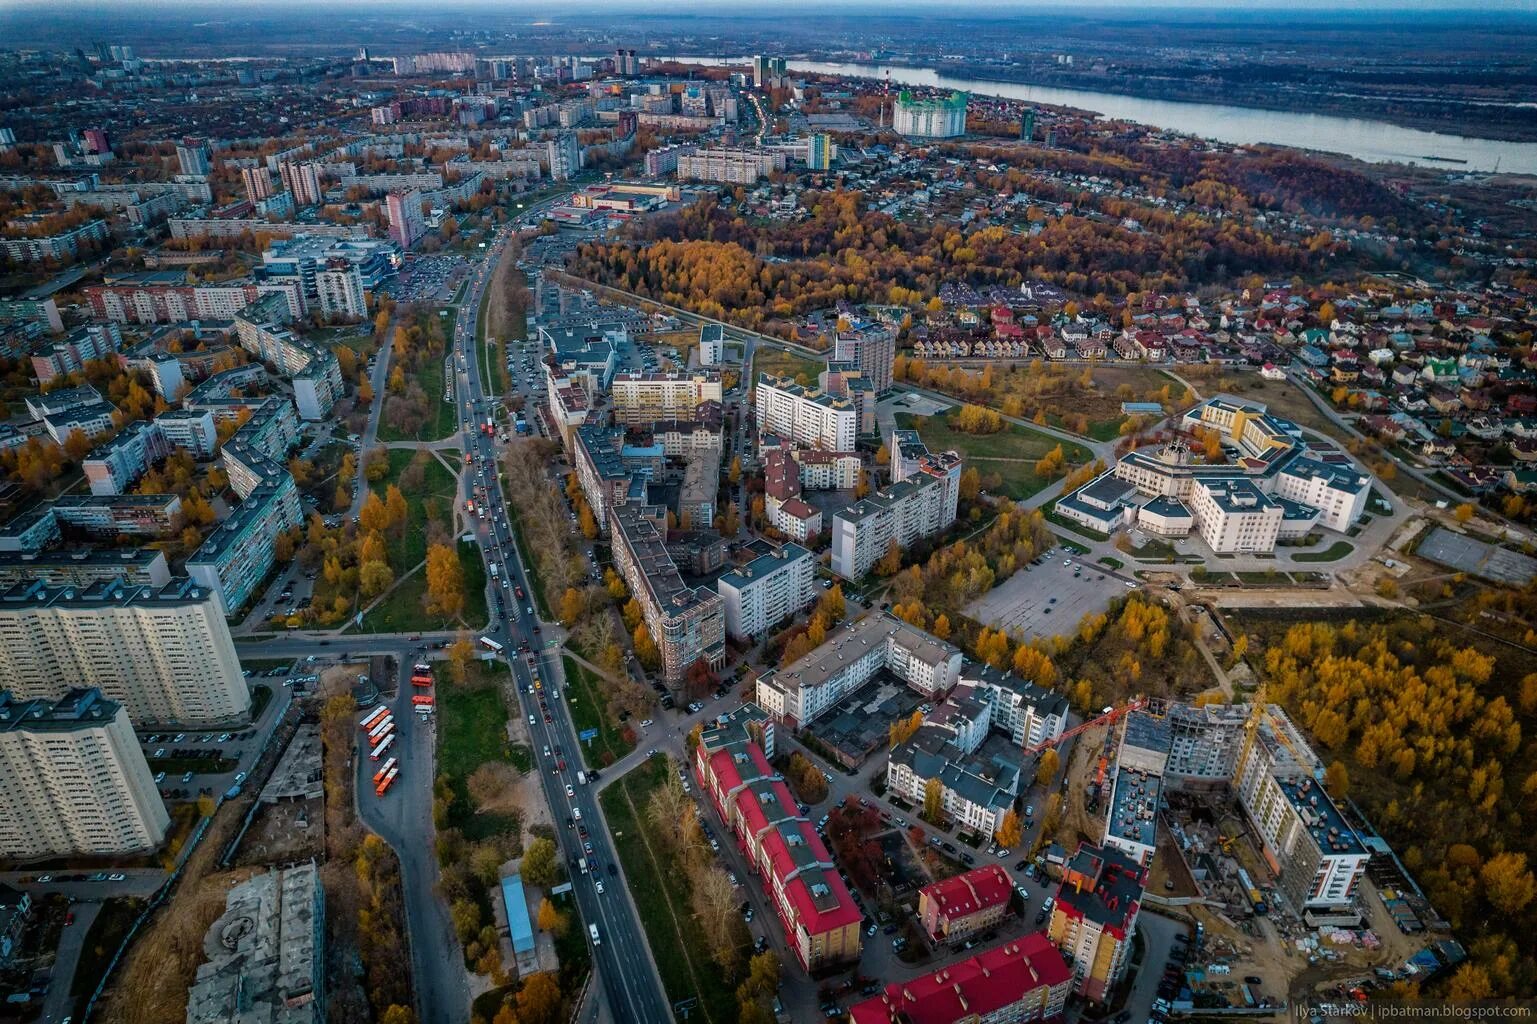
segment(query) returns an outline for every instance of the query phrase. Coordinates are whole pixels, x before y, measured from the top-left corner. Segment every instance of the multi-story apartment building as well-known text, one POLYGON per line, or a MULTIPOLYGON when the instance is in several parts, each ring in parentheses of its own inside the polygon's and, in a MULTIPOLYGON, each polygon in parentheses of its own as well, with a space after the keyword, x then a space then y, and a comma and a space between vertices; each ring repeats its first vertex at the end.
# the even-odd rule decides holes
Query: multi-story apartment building
POLYGON ((235 318, 237 334, 243 348, 262 361, 275 365, 280 372, 291 379, 295 404, 302 420, 324 420, 343 393, 343 383, 338 360, 329 347, 311 341, 286 329, 286 306, 277 295, 266 296, 240 311, 235 318))
POLYGON ((211 153, 206 140, 187 138, 176 145, 176 151, 180 173, 184 175, 194 175, 205 176, 211 173, 211 153))
POLYGON ((919 893, 918 918, 933 944, 956 944, 1001 923, 1008 914, 1014 883, 1006 870, 999 864, 987 864, 980 867, 923 887, 919 893))
POLYGON ((368 315, 366 296, 361 277, 357 269, 343 260, 331 260, 326 267, 316 275, 317 299, 318 307, 322 315, 330 319, 361 320, 368 315))
POLYGON ((29 859, 75 855, 104 856, 143 853, 160 847, 169 825, 169 817, 123 707, 94 689, 66 688, 57 700, 24 698, 0 690, 0 859, 29 859))
POLYGON ((790 378, 761 373, 754 391, 754 406, 759 439, 771 435, 797 446, 836 451, 854 451, 858 419, 857 412, 851 400, 834 396, 815 388, 804 387, 790 378))
POLYGON ((823 644, 792 663, 767 672, 757 680, 756 702, 777 720, 795 729, 803 727, 884 669, 920 693, 931 697, 945 692, 956 684, 961 666, 960 650, 882 611, 868 614, 833 629, 823 644))
POLYGON ((862 579, 893 544, 905 550, 922 539, 943 532, 955 522, 960 488, 961 458, 954 451, 923 456, 916 473, 858 501, 835 514, 832 523, 832 571, 848 580, 862 579))
POLYGON ((426 225, 422 212, 421 193, 413 186, 410 190, 390 192, 386 198, 386 209, 389 237, 403 250, 409 251, 426 232, 426 225))
POLYGON ((1262 840, 1264 856, 1293 908, 1303 911, 1349 906, 1371 855, 1317 779, 1323 768, 1303 737, 1279 706, 1271 705, 1247 724, 1250 734, 1239 757, 1233 783, 1238 800, 1262 840))
POLYGON ((283 162, 279 164, 279 175, 283 188, 291 192, 295 204, 299 206, 316 205, 324 199, 318 169, 314 163, 283 162))
POLYGON ((1092 1003, 1105 1003, 1116 985, 1124 978, 1131 961, 1133 936, 1146 883, 1146 869, 1117 850, 1092 847, 1085 844, 1069 859, 1056 892, 1047 934, 1060 952, 1073 963, 1074 993, 1092 1003))
POLYGON ((60 526, 90 534, 98 538, 114 538, 120 536, 164 537, 181 528, 181 498, 175 494, 136 494, 121 493, 108 495, 64 495, 54 501, 50 507, 60 526))
POLYGON ((400 251, 392 241, 368 239, 341 239, 312 235, 298 235, 290 239, 277 240, 263 252, 263 269, 271 280, 299 280, 307 307, 319 306, 322 312, 332 316, 337 310, 356 317, 368 315, 361 292, 376 289, 397 271, 401 260, 400 251), (355 277, 347 286, 348 300, 340 303, 334 295, 328 310, 323 277, 327 274, 337 274, 347 268, 355 272, 355 277))
POLYGON ((49 586, 71 586, 82 588, 98 583, 121 579, 129 585, 163 587, 171 581, 170 570, 163 551, 146 548, 111 549, 99 548, 48 552, 17 552, 0 550, 0 587, 8 588, 20 583, 39 581, 49 586))
POLYGON ((281 465, 262 460, 247 463, 233 458, 232 446, 225 446, 225 464, 230 472, 232 485, 240 489, 237 475, 253 466, 261 471, 254 476, 254 488, 244 495, 241 505, 205 538, 203 545, 186 561, 186 571, 197 583, 218 593, 229 608, 237 610, 243 607, 266 577, 275 559, 277 538, 289 529, 302 525, 303 519, 297 488, 291 475, 281 465))
POLYGON ((693 773, 714 812, 730 831, 763 882, 765 893, 784 931, 786 943, 803 970, 814 971, 840 963, 857 962, 861 949, 861 911, 853 900, 813 823, 800 813, 793 795, 770 761, 774 747, 774 722, 764 720, 757 708, 747 704, 704 731, 693 753, 693 773), (763 747, 752 738, 754 732, 762 736, 763 747))
POLYGON ((152 421, 134 421, 110 440, 92 450, 82 463, 82 468, 92 494, 101 496, 122 495, 150 467, 170 455, 173 447, 165 432, 152 421))
POLYGON ((301 284, 296 280, 276 279, 208 285, 188 285, 176 274, 177 283, 166 282, 162 272, 117 276, 111 283, 85 286, 82 290, 91 304, 93 316, 117 323, 153 323, 195 320, 229 320, 248 305, 271 293, 283 296, 290 318, 299 319, 308 311, 301 284))
POLYGON ((922 100, 914 98, 910 92, 904 90, 898 96, 893 108, 893 127, 898 134, 922 138, 948 138, 965 134, 968 97, 967 93, 955 92, 942 99, 922 100))
POLYGON ((63 376, 82 370, 86 362, 116 353, 122 346, 121 331, 115 323, 85 325, 72 332, 66 339, 48 344, 31 355, 33 371, 40 384, 46 384, 59 376, 63 376))
POLYGON ((546 162, 550 178, 555 181, 567 180, 579 172, 583 166, 583 153, 578 134, 573 131, 562 131, 554 134, 546 141, 545 152, 546 162))
POLYGON ((927 974, 887 985, 882 993, 848 1008, 851 1024, 1029 1024, 1061 1018, 1072 987, 1073 976, 1061 955, 1043 933, 1031 933, 927 974))
POLYGON ((172 723, 209 726, 242 720, 250 708, 250 697, 225 620, 225 607, 217 594, 182 577, 161 588, 130 586, 119 581, 103 582, 84 589, 71 586, 51 587, 37 580, 12 587, 0 599, 0 685, 22 697, 57 697, 75 685, 95 686, 127 708, 137 723, 172 723))
POLYGON ((249 203, 255 204, 270 198, 274 194, 273 183, 267 168, 263 166, 241 168, 241 180, 249 203))
POLYGON ((653 448, 628 448, 624 428, 585 424, 575 429, 573 436, 573 466, 579 483, 601 531, 608 531, 610 509, 632 503, 646 504, 646 480, 660 478, 663 454, 653 448))
POLYGON ((10 261, 18 263, 41 262, 47 260, 62 262, 74 261, 82 245, 94 243, 107 243, 111 237, 110 225, 104 220, 94 220, 55 235, 0 239, 0 250, 10 261))
POLYGON ((118 411, 111 403, 103 401, 87 405, 79 405, 43 417, 42 423, 49 436, 57 443, 62 444, 77 432, 90 439, 110 432, 115 425, 115 416, 118 411))
POLYGON ((699 148, 692 152, 679 152, 676 171, 679 180, 696 180, 732 184, 752 184, 772 173, 784 171, 787 161, 784 151, 746 147, 699 148))
POLYGON ((992 731, 1004 734, 1013 747, 1042 743, 1061 736, 1066 725, 1068 702, 1059 694, 1009 673, 965 664, 959 682, 945 700, 931 710, 915 734, 889 752, 886 776, 887 792, 921 804, 930 781, 938 781, 944 813, 977 836, 992 837, 1019 794, 1021 782, 1019 764, 989 756, 983 745, 992 731))
POLYGON ((851 363, 871 382, 877 394, 888 390, 892 387, 897 331, 894 326, 871 321, 864 321, 852 325, 846 330, 839 330, 835 337, 832 361, 851 363))
POLYGON ((718 371, 707 370, 693 372, 619 373, 614 375, 609 387, 616 422, 628 426, 648 426, 659 421, 697 418, 700 405, 722 402, 721 378, 718 371))
POLYGON ((614 564, 632 594, 641 602, 645 624, 661 654, 663 679, 670 688, 680 687, 693 663, 703 662, 715 671, 725 663, 725 625, 721 599, 714 591, 690 586, 683 579, 666 548, 666 509, 658 505, 625 505, 610 509, 614 564))
POLYGON ((763 554, 721 576, 716 583, 724 607, 727 633, 733 640, 747 640, 755 637, 814 602, 816 597, 815 578, 815 561, 810 551, 795 543, 788 543, 773 551, 763 554))

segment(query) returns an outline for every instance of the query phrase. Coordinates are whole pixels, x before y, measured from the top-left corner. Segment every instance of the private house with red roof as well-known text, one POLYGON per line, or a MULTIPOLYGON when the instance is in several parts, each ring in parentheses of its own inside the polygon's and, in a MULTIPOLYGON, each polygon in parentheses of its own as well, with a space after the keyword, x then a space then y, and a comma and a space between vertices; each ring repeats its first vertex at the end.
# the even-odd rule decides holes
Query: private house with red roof
POLYGON ((1072 974, 1060 953, 1043 933, 1034 933, 909 981, 889 984, 882 994, 849 1007, 851 1024, 1024 1024, 1060 1018, 1072 986, 1072 974))
POLYGON ((1062 882, 1057 890, 1048 929, 1049 938, 1064 955, 1072 957, 1074 968, 1074 992, 1092 1002, 1104 1003, 1127 972, 1132 954, 1132 938, 1146 882, 1146 868, 1116 848, 1081 845, 1065 866, 1062 882))
POLYGON ((998 864, 988 864, 959 875, 925 886, 919 893, 918 915, 931 942, 936 944, 960 942, 1001 922, 1008 914, 1013 884, 1007 872, 998 864))
POLYGON ((798 812, 797 804, 782 776, 770 765, 775 725, 756 705, 746 705, 703 732, 694 754, 694 773, 720 819, 729 829, 762 882, 784 930, 787 942, 803 969, 811 971, 836 963, 857 961, 861 951, 861 913, 838 874, 832 858, 812 822, 798 812), (762 747, 753 736, 762 736, 762 747))

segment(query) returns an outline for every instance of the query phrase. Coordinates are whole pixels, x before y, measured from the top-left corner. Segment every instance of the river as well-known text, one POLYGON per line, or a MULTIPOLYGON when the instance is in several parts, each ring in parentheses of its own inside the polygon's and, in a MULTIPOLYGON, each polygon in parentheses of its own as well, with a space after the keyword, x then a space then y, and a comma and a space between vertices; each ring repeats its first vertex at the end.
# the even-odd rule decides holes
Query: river
MULTIPOLYGON (((1364 161, 1412 163, 1450 171, 1471 170, 1537 174, 1537 143, 1513 142, 1431 132, 1373 120, 1269 110, 1214 104, 1147 99, 1111 93, 995 81, 962 79, 928 68, 892 65, 789 61, 787 67, 795 72, 884 79, 888 71, 892 84, 942 88, 1094 111, 1112 119, 1121 119, 1235 145, 1266 143, 1344 154, 1364 161)), ((680 59, 713 64, 721 61, 698 57, 680 59)), ((747 62, 749 58, 729 60, 732 64, 747 62)))

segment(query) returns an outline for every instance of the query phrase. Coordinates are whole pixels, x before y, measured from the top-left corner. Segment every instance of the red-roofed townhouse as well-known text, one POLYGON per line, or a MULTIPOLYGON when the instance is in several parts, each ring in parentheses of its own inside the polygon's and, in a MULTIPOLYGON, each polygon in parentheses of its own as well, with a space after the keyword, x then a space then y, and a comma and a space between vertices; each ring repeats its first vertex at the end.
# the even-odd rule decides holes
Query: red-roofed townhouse
POLYGON ((850 1007, 851 1024, 1027 1024, 1060 1018, 1073 984, 1072 974, 1061 955, 1044 933, 1034 933, 909 981, 888 985, 882 994, 850 1007))
POLYGON ((997 924, 1008 915, 1013 884, 1007 873, 999 864, 990 864, 926 886, 919 893, 918 915, 932 943, 956 943, 997 924))

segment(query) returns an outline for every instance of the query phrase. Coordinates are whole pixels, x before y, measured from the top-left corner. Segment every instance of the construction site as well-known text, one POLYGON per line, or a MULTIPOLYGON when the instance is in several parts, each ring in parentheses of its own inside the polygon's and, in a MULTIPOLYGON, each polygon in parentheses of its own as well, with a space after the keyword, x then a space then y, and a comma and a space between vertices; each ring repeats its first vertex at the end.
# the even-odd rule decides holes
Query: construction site
POLYGON ((1150 868, 1144 908, 1191 925, 1197 938, 1191 959, 1161 993, 1177 1014, 1279 1013, 1292 1003, 1366 999, 1371 991, 1401 978, 1423 978, 1455 964, 1465 955, 1391 850, 1349 801, 1336 802, 1325 791, 1323 765, 1280 707, 1264 703, 1262 692, 1253 704, 1189 704, 1140 700, 1083 726, 1063 779, 1061 827, 1040 840, 1071 850, 1082 840, 1117 848, 1150 868))

